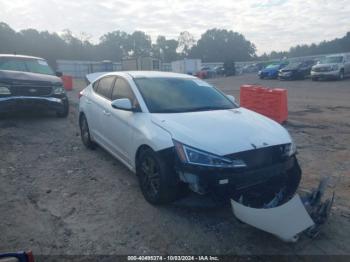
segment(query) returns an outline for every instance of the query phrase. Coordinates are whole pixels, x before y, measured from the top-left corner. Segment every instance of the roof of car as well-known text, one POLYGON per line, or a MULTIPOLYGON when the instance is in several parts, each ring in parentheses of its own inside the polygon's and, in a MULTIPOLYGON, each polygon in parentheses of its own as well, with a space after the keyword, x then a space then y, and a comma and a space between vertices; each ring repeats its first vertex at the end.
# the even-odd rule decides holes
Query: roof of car
POLYGON ((10 54, 0 54, 0 57, 13 57, 27 59, 43 59, 43 58, 31 56, 24 55, 10 54))
POLYGON ((345 54, 334 54, 330 55, 325 56, 327 57, 334 57, 345 56, 345 54))
POLYGON ((171 72, 150 71, 149 71, 122 71, 118 72, 114 72, 119 75, 127 74, 134 78, 149 77, 160 77, 179 78, 195 78, 195 77, 191 75, 175 73, 171 72))

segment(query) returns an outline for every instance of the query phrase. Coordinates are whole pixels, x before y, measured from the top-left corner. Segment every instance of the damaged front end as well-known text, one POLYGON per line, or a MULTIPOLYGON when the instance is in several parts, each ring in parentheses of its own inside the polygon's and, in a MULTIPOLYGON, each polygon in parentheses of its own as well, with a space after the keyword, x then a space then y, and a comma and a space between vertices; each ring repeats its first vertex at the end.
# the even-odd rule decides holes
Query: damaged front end
POLYGON ((196 165, 183 161, 180 157, 176 158, 175 167, 181 181, 187 183, 194 192, 201 194, 211 193, 223 199, 230 199, 234 215, 241 221, 260 229, 273 234, 285 241, 293 242, 297 240, 301 232, 305 231, 311 238, 317 235, 320 227, 328 218, 333 201, 332 199, 322 203, 321 198, 324 192, 326 182, 322 181, 319 187, 311 193, 301 197, 296 193, 300 183, 302 172, 295 155, 290 153, 290 145, 283 145, 273 146, 235 153, 224 158, 234 160, 241 165, 226 167, 196 165))

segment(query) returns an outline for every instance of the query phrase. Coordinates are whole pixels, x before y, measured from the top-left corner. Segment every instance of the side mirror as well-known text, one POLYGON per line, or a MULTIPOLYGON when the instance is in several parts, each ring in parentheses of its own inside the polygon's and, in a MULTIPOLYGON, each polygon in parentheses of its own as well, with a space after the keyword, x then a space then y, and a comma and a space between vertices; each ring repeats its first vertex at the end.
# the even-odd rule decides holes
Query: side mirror
POLYGON ((231 102, 236 103, 236 100, 234 96, 230 95, 226 95, 227 97, 231 102))
POLYGON ((63 75, 63 73, 58 71, 56 73, 57 78, 58 77, 62 77, 63 75))
POLYGON ((131 99, 125 98, 120 98, 122 99, 117 99, 111 102, 111 105, 113 108, 128 111, 132 111, 134 109, 130 100, 131 99))

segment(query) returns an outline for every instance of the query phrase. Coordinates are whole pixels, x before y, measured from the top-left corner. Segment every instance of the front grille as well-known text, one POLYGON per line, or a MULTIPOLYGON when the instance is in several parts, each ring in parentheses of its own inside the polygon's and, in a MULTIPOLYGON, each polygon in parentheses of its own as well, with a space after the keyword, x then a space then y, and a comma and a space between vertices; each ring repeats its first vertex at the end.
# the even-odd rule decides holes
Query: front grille
POLYGON ((12 85, 10 89, 11 89, 11 95, 16 96, 46 96, 50 95, 52 91, 52 87, 50 86, 41 86, 21 85, 12 85))
POLYGON ((289 147, 289 143, 284 145, 280 145, 262 148, 245 151, 232 154, 226 156, 227 158, 232 159, 238 159, 243 160, 246 164, 248 169, 257 169, 265 167, 283 162, 287 159, 287 151, 289 147))

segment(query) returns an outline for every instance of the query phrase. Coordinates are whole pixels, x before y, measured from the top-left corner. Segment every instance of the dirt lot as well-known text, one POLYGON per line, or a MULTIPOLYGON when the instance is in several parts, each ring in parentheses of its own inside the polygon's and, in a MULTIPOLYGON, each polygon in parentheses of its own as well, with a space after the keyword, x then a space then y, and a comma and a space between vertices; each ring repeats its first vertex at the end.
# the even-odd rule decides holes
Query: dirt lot
POLYGON ((329 223, 325 225, 321 234, 314 240, 304 237, 296 244, 286 244, 270 235, 238 222, 233 216, 230 209, 221 207, 205 206, 206 200, 200 201, 190 199, 192 204, 177 203, 163 207, 153 207, 143 199, 135 176, 103 150, 99 148, 94 151, 86 150, 81 143, 77 123, 78 90, 80 85, 76 82, 75 91, 69 93, 71 105, 70 116, 66 119, 57 119, 54 115, 42 113, 17 114, 0 120, 0 251, 31 249, 37 254, 230 254, 258 255, 263 254, 350 254, 350 104, 350 79, 341 82, 331 81, 318 82, 304 81, 282 82, 274 80, 259 80, 255 75, 221 78, 212 81, 225 92, 239 97, 239 88, 240 84, 259 83, 267 86, 288 88, 290 119, 286 125, 298 145, 300 162, 304 173, 301 188, 308 189, 315 187, 322 176, 331 176, 332 180, 328 190, 336 190, 336 200, 329 223))

